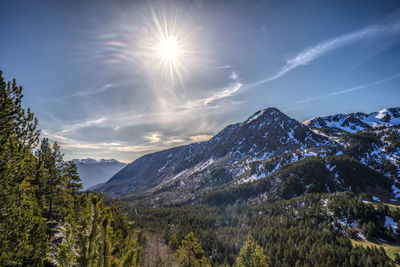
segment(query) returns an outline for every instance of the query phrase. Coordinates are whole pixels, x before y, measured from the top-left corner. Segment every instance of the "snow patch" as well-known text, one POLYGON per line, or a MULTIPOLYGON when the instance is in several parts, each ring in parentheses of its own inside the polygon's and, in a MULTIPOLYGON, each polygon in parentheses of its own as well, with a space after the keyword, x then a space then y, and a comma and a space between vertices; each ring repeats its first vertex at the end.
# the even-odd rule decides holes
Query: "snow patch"
POLYGON ((372 197, 372 198, 374 201, 381 202, 380 198, 379 198, 375 196, 372 197))
POLYGON ((390 225, 394 233, 397 233, 397 229, 398 223, 393 220, 394 219, 388 216, 385 216, 385 228, 388 229, 389 229, 389 225, 390 225))
POLYGON ((258 119, 258 117, 262 116, 264 114, 265 110, 261 110, 263 111, 259 111, 257 112, 251 117, 246 121, 246 124, 248 124, 252 122, 253 121, 258 119))

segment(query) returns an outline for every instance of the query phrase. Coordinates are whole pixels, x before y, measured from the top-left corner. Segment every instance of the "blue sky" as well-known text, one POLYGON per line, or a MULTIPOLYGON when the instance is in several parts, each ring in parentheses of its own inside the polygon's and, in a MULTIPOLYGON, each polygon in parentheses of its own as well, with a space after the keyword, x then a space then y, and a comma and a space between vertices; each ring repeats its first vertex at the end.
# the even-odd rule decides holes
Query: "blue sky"
POLYGON ((3 37, 0 46, 0 67, 7 79, 16 78, 24 87, 25 105, 31 107, 39 119, 42 135, 60 143, 67 159, 91 157, 96 158, 114 158, 129 162, 146 153, 209 138, 228 124, 244 120, 258 110, 272 106, 300 121, 319 115, 354 112, 370 112, 400 104, 400 1, 394 1, 121 1, 6 1, 1 2, 0 30, 3 37), (166 36, 175 36, 179 45, 179 56, 167 62, 158 53, 159 42, 166 36))

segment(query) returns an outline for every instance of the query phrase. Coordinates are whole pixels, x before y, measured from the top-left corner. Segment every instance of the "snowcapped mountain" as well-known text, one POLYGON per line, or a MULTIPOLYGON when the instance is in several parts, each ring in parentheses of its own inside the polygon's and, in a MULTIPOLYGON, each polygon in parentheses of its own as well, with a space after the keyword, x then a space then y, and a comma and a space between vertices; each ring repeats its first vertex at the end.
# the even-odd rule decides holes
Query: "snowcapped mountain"
MULTIPOLYGON (((182 198, 189 197, 194 197, 193 188, 208 191, 210 175, 216 179, 215 183, 224 183, 236 178, 244 167, 239 167, 247 162, 279 155, 291 150, 319 147, 329 147, 337 144, 324 137, 314 133, 296 120, 290 118, 275 108, 269 108, 257 112, 246 121, 228 126, 208 141, 182 146, 146 155, 138 159, 116 174, 105 184, 97 188, 96 191, 102 191, 112 196, 125 196, 140 192, 152 192, 165 189, 169 186, 174 188, 178 187, 182 193, 182 198)), ((165 196, 169 198, 173 196, 165 196)))
POLYGON ((303 124, 287 116, 274 107, 257 112, 246 120, 240 123, 229 125, 208 141, 173 148, 145 155, 133 162, 117 173, 106 183, 98 186, 93 190, 128 200, 142 200, 149 204, 185 202, 203 199, 211 201, 226 199, 258 199, 271 201, 283 198, 288 198, 311 192, 328 192, 349 190, 356 192, 371 192, 388 201, 395 201, 400 195, 400 143, 399 108, 392 108, 369 114, 357 113, 346 115, 342 114, 312 119, 303 124))
POLYGON ((310 128, 319 129, 329 129, 335 132, 344 131, 353 133, 362 130, 373 128, 388 127, 396 125, 400 125, 400 107, 396 107, 392 108, 384 109, 378 112, 374 112, 369 114, 361 113, 339 114, 313 118, 302 123, 310 128))
POLYGON ((127 164, 118 161, 114 159, 103 159, 97 160, 89 158, 84 159, 75 159, 71 160, 77 165, 79 175, 82 181, 84 191, 85 190, 97 184, 106 182, 108 180, 116 173, 126 166, 127 164))

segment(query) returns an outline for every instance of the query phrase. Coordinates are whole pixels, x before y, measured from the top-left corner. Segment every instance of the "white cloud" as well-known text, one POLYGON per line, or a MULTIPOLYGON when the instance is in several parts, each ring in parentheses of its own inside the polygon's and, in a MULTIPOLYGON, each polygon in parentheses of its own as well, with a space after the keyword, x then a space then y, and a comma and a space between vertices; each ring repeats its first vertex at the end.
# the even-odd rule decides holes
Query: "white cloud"
POLYGON ((107 118, 105 117, 101 117, 101 118, 93 120, 90 120, 79 123, 73 124, 68 126, 64 129, 57 134, 59 134, 76 131, 77 130, 81 128, 89 127, 93 126, 100 125, 104 122, 105 122, 107 118))
POLYGON ((218 66, 214 68, 216 69, 229 69, 233 67, 234 66, 228 65, 221 65, 223 66, 218 66))
POLYGON ((400 77, 400 73, 398 73, 394 75, 387 78, 383 79, 367 84, 351 88, 334 92, 328 95, 334 96, 332 95, 338 95, 348 93, 362 89, 368 87, 372 86, 386 82, 390 81, 399 77, 400 77))
POLYGON ((229 79, 234 80, 238 80, 238 74, 234 71, 232 71, 229 77, 229 79))
POLYGON ((400 33, 400 22, 397 18, 393 23, 393 18, 389 23, 387 22, 364 28, 354 32, 349 33, 323 41, 313 46, 306 48, 295 56, 286 60, 286 64, 275 74, 259 81, 244 85, 243 87, 247 89, 252 87, 278 79, 297 67, 304 66, 309 64, 316 59, 323 56, 336 49, 370 38, 375 38, 387 35, 394 35, 400 33))
POLYGON ((243 84, 239 82, 235 82, 222 90, 222 91, 215 94, 204 100, 204 104, 207 105, 212 102, 215 101, 231 96, 235 93, 241 88, 243 84))
POLYGON ((336 91, 331 93, 319 96, 313 97, 309 97, 302 100, 297 101, 289 105, 297 104, 301 104, 305 103, 324 98, 332 96, 344 94, 360 90, 369 87, 387 82, 395 79, 400 77, 400 72, 396 74, 386 78, 375 81, 371 83, 366 84, 350 88, 336 91))
POLYGON ((231 73, 228 78, 234 82, 232 83, 218 92, 206 98, 199 101, 200 102, 204 105, 206 106, 212 102, 228 97, 234 94, 241 88, 243 84, 239 82, 239 78, 237 73, 236 73, 233 69, 231 73))
POLYGON ((76 97, 82 97, 86 96, 95 95, 101 93, 110 89, 119 87, 131 84, 134 82, 130 80, 129 81, 117 82, 109 83, 96 88, 93 88, 85 91, 85 90, 69 95, 59 98, 62 99, 66 99, 76 97))
POLYGON ((152 133, 144 137, 149 141, 149 143, 153 144, 151 143, 157 143, 161 141, 161 134, 156 132, 157 133, 152 133))

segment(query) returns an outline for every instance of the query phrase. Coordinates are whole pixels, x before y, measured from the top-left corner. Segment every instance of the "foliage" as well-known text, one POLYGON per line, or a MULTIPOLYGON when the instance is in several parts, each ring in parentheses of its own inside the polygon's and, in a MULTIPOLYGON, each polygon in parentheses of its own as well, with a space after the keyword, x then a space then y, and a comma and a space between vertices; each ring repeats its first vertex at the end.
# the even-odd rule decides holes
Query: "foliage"
POLYGON ((237 258, 236 259, 236 266, 241 267, 263 267, 267 266, 266 262, 266 258, 263 252, 263 249, 255 242, 254 237, 250 234, 248 234, 244 243, 239 252, 239 254, 237 258))
POLYGON ((140 260, 140 247, 136 246, 133 224, 127 220, 125 216, 118 207, 107 207, 103 205, 102 197, 91 193, 87 195, 83 193, 80 197, 85 199, 79 209, 73 209, 74 213, 69 215, 66 220, 68 224, 66 241, 62 244, 59 257, 61 265, 66 266, 76 265, 83 266, 139 266, 140 260))
MULTIPOLYGON (((196 235, 212 265, 234 264, 239 253, 241 244, 249 232, 264 251, 267 263, 272 266, 352 266, 349 259, 353 258, 353 266, 392 266, 393 264, 383 250, 353 246, 349 238, 350 233, 357 228, 350 227, 353 225, 362 231, 362 222, 375 222, 380 229, 384 229, 383 225, 382 216, 390 216, 396 220, 398 215, 394 210, 386 210, 382 204, 376 203, 377 209, 371 204, 362 201, 371 198, 366 195, 357 195, 347 192, 329 194, 310 193, 303 196, 273 203, 245 203, 241 204, 212 206, 195 204, 190 205, 163 207, 135 210, 137 207, 129 203, 124 203, 125 210, 130 214, 139 227, 164 235, 166 243, 176 243, 175 236, 181 241, 188 233, 192 232, 196 235), (346 209, 350 206, 354 206, 358 211, 356 220, 351 210, 348 218, 346 209), (346 217, 349 226, 342 225, 339 221, 343 221, 346 217)), ((386 230, 375 234, 374 239, 386 238, 386 230)), ((366 235, 368 231, 362 232, 366 235)))
POLYGON ((60 146, 56 143, 51 144, 47 138, 43 139, 39 147, 39 132, 37 128, 38 121, 29 109, 25 110, 22 106, 22 86, 17 86, 16 81, 6 83, 0 70, 0 237, 0 266, 37 266, 52 265, 49 252, 49 247, 53 251, 58 251, 58 262, 66 267, 75 264, 82 266, 138 266, 140 262, 140 247, 136 247, 133 225, 119 207, 106 207, 103 203, 101 196, 90 194, 80 194, 82 187, 75 163, 64 161, 60 146), (53 232, 53 225, 59 225, 59 229, 66 228, 65 233, 60 233, 62 242, 60 246, 53 232))
POLYGON ((267 194, 270 202, 282 199, 287 199, 308 193, 319 193, 348 190, 348 188, 356 192, 368 192, 368 188, 378 186, 386 190, 390 190, 390 184, 386 178, 381 174, 368 168, 360 162, 351 157, 350 156, 329 156, 325 158, 319 157, 309 157, 299 161, 288 164, 282 167, 277 171, 267 177, 251 182, 236 185, 226 188, 219 189, 212 191, 203 197, 203 202, 212 205, 219 205, 232 204, 236 202, 241 202, 256 198, 263 194, 267 194), (327 167, 327 165, 333 166, 336 173, 332 173, 327 167))
POLYGON ((45 220, 41 217, 41 209, 35 195, 35 187, 33 183, 36 161, 31 151, 37 143, 40 134, 36 128, 37 121, 31 112, 22 108, 22 87, 16 85, 16 81, 6 83, 0 70, 0 237, 0 266, 41 265, 48 249, 45 220))
POLYGON ((181 245, 176 252, 176 256, 180 265, 180 266, 184 267, 201 266, 206 266, 207 264, 207 260, 204 255, 204 252, 199 243, 197 239, 192 232, 188 233, 183 240, 181 245))

